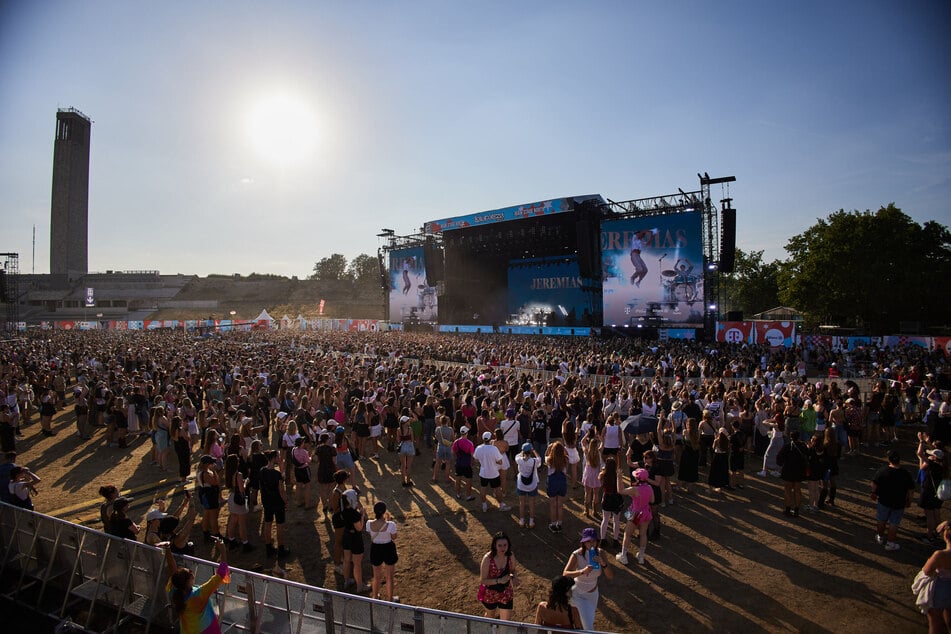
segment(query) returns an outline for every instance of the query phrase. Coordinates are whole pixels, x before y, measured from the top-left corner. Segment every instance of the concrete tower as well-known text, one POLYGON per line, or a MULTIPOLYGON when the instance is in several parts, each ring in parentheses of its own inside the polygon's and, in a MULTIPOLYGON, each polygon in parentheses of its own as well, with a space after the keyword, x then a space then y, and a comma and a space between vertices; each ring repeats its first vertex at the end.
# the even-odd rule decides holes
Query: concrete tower
POLYGON ((58 109, 54 153, 51 208, 50 274, 66 274, 70 280, 88 273, 88 199, 91 120, 77 109, 58 109))

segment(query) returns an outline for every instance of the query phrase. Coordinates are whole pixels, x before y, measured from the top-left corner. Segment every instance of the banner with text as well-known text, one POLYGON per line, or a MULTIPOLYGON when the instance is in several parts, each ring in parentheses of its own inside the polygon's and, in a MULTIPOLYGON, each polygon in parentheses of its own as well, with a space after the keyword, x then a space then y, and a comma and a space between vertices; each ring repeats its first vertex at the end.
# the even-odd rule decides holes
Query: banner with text
POLYGON ((574 324, 580 323, 588 305, 582 286, 577 256, 567 256, 510 260, 508 267, 507 310, 510 316, 510 323, 522 325, 534 324, 539 325, 574 324))

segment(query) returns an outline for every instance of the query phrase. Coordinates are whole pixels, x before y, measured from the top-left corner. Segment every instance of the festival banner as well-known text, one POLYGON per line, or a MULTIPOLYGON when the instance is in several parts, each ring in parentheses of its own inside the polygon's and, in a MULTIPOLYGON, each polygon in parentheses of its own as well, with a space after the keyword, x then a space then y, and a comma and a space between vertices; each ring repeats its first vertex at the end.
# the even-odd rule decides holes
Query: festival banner
POLYGON ((755 331, 752 322, 744 321, 734 321, 732 322, 717 322, 716 327, 716 341, 736 344, 741 343, 753 343, 755 340, 755 331))
POLYGON ((951 357, 951 337, 939 336, 933 338, 933 343, 934 349, 939 350, 943 350, 946 356, 951 357))
POLYGON ((601 241, 603 276, 603 324, 608 326, 649 324, 702 327, 704 311, 704 293, 701 213, 685 212, 661 216, 636 217, 602 222, 601 241))
POLYGON ((65 330, 73 330, 75 327, 75 322, 71 321, 60 321, 56 323, 58 329, 65 330))
POLYGON ((793 347, 795 339, 795 322, 787 321, 755 321, 755 342, 768 345, 772 347, 793 347))

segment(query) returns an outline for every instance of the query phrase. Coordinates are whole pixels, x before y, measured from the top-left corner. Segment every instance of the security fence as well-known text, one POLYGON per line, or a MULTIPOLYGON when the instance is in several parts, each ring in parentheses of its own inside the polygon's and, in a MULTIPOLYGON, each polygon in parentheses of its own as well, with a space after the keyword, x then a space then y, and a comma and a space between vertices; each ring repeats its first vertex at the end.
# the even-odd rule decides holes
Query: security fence
MULTIPOLYGON (((0 591, 7 599, 57 623, 71 621, 70 631, 107 632, 171 632, 177 630, 165 590, 167 575, 162 550, 145 544, 126 540, 59 519, 0 503, 0 591)), ((568 631, 554 628, 508 622, 393 603, 307 585, 233 568, 230 584, 222 584, 216 594, 223 631, 244 631, 256 633, 364 633, 528 634, 568 631)), ((194 571, 197 584, 213 576, 217 564, 185 556, 182 563, 194 571)))

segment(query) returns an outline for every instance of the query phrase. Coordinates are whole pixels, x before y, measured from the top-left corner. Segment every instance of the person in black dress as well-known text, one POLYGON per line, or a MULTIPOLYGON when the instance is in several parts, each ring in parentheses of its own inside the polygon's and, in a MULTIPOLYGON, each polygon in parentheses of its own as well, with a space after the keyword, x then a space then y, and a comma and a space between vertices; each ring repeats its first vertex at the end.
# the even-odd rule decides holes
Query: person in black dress
POLYGON ((690 418, 686 424, 686 431, 684 435, 683 447, 679 464, 678 481, 684 493, 692 493, 691 485, 697 483, 699 478, 700 440, 698 427, 696 419, 690 418))
POLYGON ((711 462, 708 477, 708 483, 715 493, 720 493, 723 488, 730 488, 729 462, 730 440, 724 428, 721 428, 714 439, 713 444, 713 457, 711 462))

